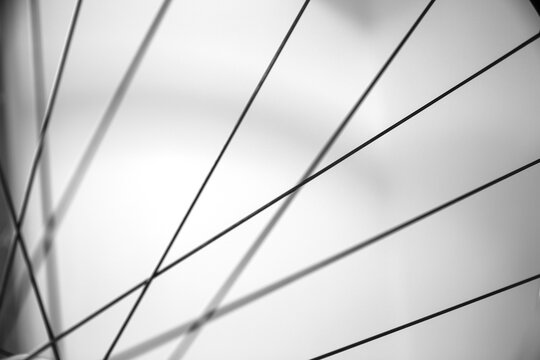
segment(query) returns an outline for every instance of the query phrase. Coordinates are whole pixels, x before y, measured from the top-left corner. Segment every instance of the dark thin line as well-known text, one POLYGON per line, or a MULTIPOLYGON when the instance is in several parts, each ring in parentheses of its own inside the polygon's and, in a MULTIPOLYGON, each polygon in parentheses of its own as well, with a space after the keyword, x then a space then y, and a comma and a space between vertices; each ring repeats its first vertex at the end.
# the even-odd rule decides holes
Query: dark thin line
MULTIPOLYGON (((18 227, 22 227, 29 201, 31 193, 44 147, 46 133, 48 128, 60 85, 64 72, 65 66, 71 45, 76 24, 79 16, 82 0, 78 0, 77 2, 69 28, 67 37, 53 84, 50 97, 47 105, 42 123, 37 146, 32 162, 30 173, 24 193, 20 212, 16 222, 18 227)), ((3 301, 2 297, 5 296, 5 292, 0 293, 0 305, 3 301)), ((11 268, 6 268, 7 273, 11 272, 11 268)), ((7 264, 11 267, 13 262, 7 264)), ((15 238, 12 242, 16 242, 15 238)))
POLYGON ((493 180, 430 210, 414 217, 379 234, 333 255, 277 281, 235 301, 221 308, 222 312, 226 313, 250 303, 286 286, 329 265, 373 244, 414 224, 441 211, 446 208, 456 204, 488 188, 536 165, 540 162, 540 158, 493 180))
POLYGON ((49 340, 52 344, 53 352, 56 359, 60 360, 60 355, 55 340, 55 336, 50 323, 37 282, 32 267, 25 242, 22 235, 16 216, 16 211, 11 197, 6 177, 1 167, 0 168, 0 185, 6 202, 8 207, 8 211, 15 228, 16 235, 15 239, 20 247, 24 260, 38 304, 39 310, 44 323, 49 340))
POLYGON ((82 0, 77 0, 75 8, 69 28, 67 37, 61 57, 57 72, 54 80, 50 96, 46 107, 41 126, 38 143, 33 160, 28 181, 25 190, 21 207, 20 213, 17 219, 19 225, 22 225, 28 206, 30 196, 36 176, 39 163, 43 152, 47 130, 49 126, 53 110, 56 103, 58 92, 63 75, 69 52, 71 46, 75 28, 79 17, 82 0))
POLYGON ((510 56, 539 38, 540 34, 536 34, 512 50, 488 65, 437 97, 413 112, 404 118, 368 140, 331 163, 307 178, 272 200, 246 216, 179 258, 159 271, 164 272, 176 266, 239 226, 284 198, 295 192, 302 187, 313 180, 350 157, 359 151, 395 129, 453 92, 510 56))
POLYGON ((522 172, 540 163, 540 158, 478 187, 455 198, 395 226, 377 235, 339 252, 296 272, 237 299, 214 311, 213 315, 207 319, 201 317, 192 321, 187 322, 167 331, 160 335, 145 342, 147 345, 138 346, 133 349, 128 349, 124 354, 133 354, 136 348, 141 352, 148 351, 150 346, 161 344, 170 340, 172 334, 179 336, 196 328, 204 321, 212 321, 225 315, 227 315, 269 295, 274 292, 283 288, 336 262, 392 235, 412 225, 464 200, 489 188, 522 172))
POLYGON ((104 359, 107 360, 111 355, 115 347, 141 302, 163 263, 195 206, 214 172, 242 123, 246 115, 270 73, 288 41, 308 5, 310 0, 305 1, 275 53, 241 113, 233 129, 214 162, 197 192, 184 216, 173 235, 162 255, 131 309, 106 353, 104 359))
MULTIPOLYGON (((200 333, 206 322, 212 317, 214 313, 258 251, 299 193, 300 189, 285 200, 247 251, 212 298, 199 318, 200 320, 197 324, 180 343, 169 359, 182 359, 185 355, 200 333)), ((362 104, 410 37, 436 0, 431 0, 426 6, 394 50, 360 96, 358 100, 343 120, 324 145, 315 158, 301 177, 299 183, 308 177, 315 171, 362 104)))
POLYGON ((163 19, 172 0, 164 0, 155 16, 128 67, 114 93, 98 125, 85 149, 83 154, 75 170, 71 176, 65 189, 62 194, 54 212, 47 219, 44 233, 33 255, 32 260, 38 270, 48 254, 53 242, 55 232, 63 220, 70 207, 85 176, 98 150, 110 127, 136 73, 163 19))
MULTIPOLYGON (((41 17, 39 4, 39 0, 30 0, 31 31, 32 35, 33 53, 34 91, 36 115, 36 124, 38 132, 41 126, 41 118, 46 106, 45 101, 46 91, 44 83, 44 73, 41 17)), ((57 262, 54 255, 47 264, 47 285, 49 301, 49 308, 52 324, 56 331, 62 329, 60 297, 57 262)), ((44 143, 40 169, 41 207, 43 219, 46 220, 52 213, 52 191, 50 169, 50 162, 48 144, 44 143)), ((52 237, 47 239, 48 248, 52 242, 52 237)), ((56 344, 60 349, 60 344, 56 344)))
POLYGON ((432 319, 446 314, 459 309, 502 293, 508 291, 536 280, 540 278, 540 274, 528 278, 506 286, 485 294, 439 311, 393 328, 356 342, 313 358, 310 360, 317 360, 326 358, 362 345, 389 335, 432 319))
MULTIPOLYGON (((54 212, 47 218, 45 230, 32 257, 33 264, 38 271, 46 258, 52 246, 54 239, 54 234, 66 215, 89 168, 122 102, 143 58, 155 35, 165 15, 171 0, 164 0, 154 18, 135 54, 114 93, 100 121, 98 126, 94 132, 75 170, 71 176, 54 212)), ((22 283, 21 288, 23 293, 27 293, 27 285, 22 283)))
MULTIPOLYGON (((330 164, 265 205, 237 222, 213 237, 204 243, 160 270, 156 276, 160 276, 175 267, 180 263, 192 255, 235 228, 272 205, 278 201, 294 192, 306 184, 346 159, 361 149, 416 115, 459 88, 502 61, 531 43, 540 37, 540 33, 533 36, 496 60, 469 77, 413 112, 400 121, 336 160, 330 164)), ((56 340, 59 340, 97 316, 144 286, 147 280, 144 280, 105 305, 71 327, 58 336, 56 340)), ((45 344, 33 352, 27 359, 31 359, 51 345, 45 344)))
MULTIPOLYGON (((112 307, 134 293, 145 285, 146 280, 134 286, 127 291, 122 294, 99 309, 95 311, 74 325, 64 331, 57 336, 54 340, 57 342, 64 338, 78 329, 96 317, 112 307)), ((52 345, 52 342, 48 342, 40 347, 34 351, 26 358, 23 360, 29 360, 34 358, 52 345)))

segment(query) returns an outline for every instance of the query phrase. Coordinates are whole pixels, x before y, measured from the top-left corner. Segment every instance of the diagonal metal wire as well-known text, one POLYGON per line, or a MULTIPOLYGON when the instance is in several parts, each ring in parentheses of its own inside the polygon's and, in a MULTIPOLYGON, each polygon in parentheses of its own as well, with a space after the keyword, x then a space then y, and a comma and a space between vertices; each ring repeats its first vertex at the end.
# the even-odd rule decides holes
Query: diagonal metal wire
POLYGON ((52 344, 52 348, 54 355, 57 360, 61 359, 58 349, 54 340, 55 336, 49 319, 37 281, 34 275, 34 273, 26 245, 26 244, 23 238, 19 224, 17 220, 15 207, 13 202, 6 177, 2 168, 0 166, 0 184, 4 198, 7 204, 9 215, 15 228, 15 234, 16 232, 15 240, 20 248, 22 253, 24 262, 26 266, 28 274, 31 280, 32 287, 37 300, 40 313, 45 326, 48 337, 52 344))
POLYGON ((106 353, 104 359, 107 360, 111 355, 116 345, 123 334, 133 316, 166 258, 169 252, 200 197, 231 142, 236 134, 244 119, 274 66, 310 2, 310 0, 305 0, 294 20, 273 56, 242 111, 233 129, 227 139, 189 206, 180 223, 174 233, 166 248, 156 265, 151 275, 143 287, 142 290, 121 326, 112 343, 106 353))
MULTIPOLYGON (((325 173, 350 157, 362 149, 395 129, 463 86, 535 41, 540 37, 540 33, 534 35, 503 55, 433 99, 405 117, 347 153, 280 195, 225 229, 208 240, 163 268, 155 276, 161 276, 218 239, 250 219, 274 204, 293 193, 311 181, 325 173)), ((123 300, 144 286, 149 279, 145 279, 89 315, 60 334, 55 340, 60 340, 123 300)), ((47 343, 35 350, 27 359, 32 359, 52 344, 47 343)))
POLYGON ((349 350, 376 340, 417 325, 427 321, 471 305, 494 296, 514 289, 521 286, 528 284, 533 281, 540 279, 540 274, 538 274, 482 295, 447 308, 404 324, 353 343, 312 358, 311 360, 318 360, 327 358, 349 350))
MULTIPOLYGON (((34 266, 39 269, 46 258, 51 248, 56 231, 66 215, 89 168, 112 123, 123 100, 153 39, 167 12, 172 0, 163 0, 156 14, 137 49, 132 59, 113 94, 98 125, 85 149, 83 154, 70 178, 66 187, 61 196, 57 206, 47 219, 44 234, 40 240, 36 251, 32 257, 34 266)), ((27 292, 28 285, 23 283, 20 287, 23 294, 27 292)))
POLYGON ((167 342, 183 334, 188 333, 199 326, 204 321, 211 321, 229 314, 265 297, 325 268, 335 263, 393 235, 448 208, 457 204, 496 185, 533 167, 540 163, 540 158, 539 158, 522 166, 450 200, 382 232, 377 235, 362 241, 346 249, 336 253, 307 267, 250 293, 215 310, 212 317, 208 318, 200 317, 194 320, 184 323, 126 351, 114 359, 117 360, 123 360, 150 350, 154 347, 167 342))
POLYGON ((77 0, 72 18, 70 23, 67 37, 53 84, 50 96, 44 113, 39 136, 38 143, 32 163, 29 178, 24 193, 20 212, 17 218, 19 223, 22 224, 24 218, 27 210, 30 196, 33 188, 33 184, 36 178, 38 167, 43 153, 47 132, 56 102, 60 86, 63 76, 70 48, 72 44, 74 33, 79 16, 82 4, 82 0, 77 0))
MULTIPOLYGON (((19 215, 17 217, 17 226, 20 228, 23 224, 34 182, 36 178, 38 168, 43 152, 46 139, 47 129, 48 129, 60 86, 63 76, 69 52, 72 42, 76 25, 77 24, 82 4, 82 0, 77 0, 70 24, 67 37, 61 56, 59 64, 53 83, 51 93, 44 114, 39 136, 38 143, 32 162, 29 177, 24 191, 22 204, 19 215)), ((3 304, 3 298, 6 294, 4 285, 7 281, 13 264, 15 250, 10 248, 10 254, 6 268, 5 275, 2 282, 0 297, 0 305, 3 304)), ((14 237, 10 245, 15 248, 16 240, 14 237)))
MULTIPOLYGON (((178 346, 173 352, 169 359, 182 359, 195 341, 205 324, 212 316, 234 285, 282 217, 293 202, 300 192, 300 190, 287 197, 265 227, 246 252, 207 305, 200 317, 201 321, 183 338, 178 346)), ((425 7, 380 69, 368 85, 352 108, 324 145, 302 176, 299 181, 300 182, 312 175, 346 127, 397 55, 418 26, 436 0, 431 0, 425 7)))
POLYGON ((540 33, 534 35, 513 49, 465 79, 435 98, 384 130, 321 169, 294 186, 236 222, 185 254, 172 262, 159 271, 163 273, 178 265, 199 252, 233 230, 286 197, 292 194, 313 180, 330 170, 361 150, 407 122, 411 119, 463 86, 476 78, 536 40, 540 37, 540 33))

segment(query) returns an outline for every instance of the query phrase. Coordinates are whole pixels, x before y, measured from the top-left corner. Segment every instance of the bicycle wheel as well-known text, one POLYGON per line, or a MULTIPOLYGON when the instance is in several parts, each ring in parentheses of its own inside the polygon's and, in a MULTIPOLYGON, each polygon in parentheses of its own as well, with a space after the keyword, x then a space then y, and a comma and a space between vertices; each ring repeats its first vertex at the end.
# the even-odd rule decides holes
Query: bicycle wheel
MULTIPOLYGON (((64 333, 86 316, 149 277, 267 67, 305 2, 245 1, 171 2, 115 110, 68 205, 63 200, 73 175, 157 13, 162 1, 83 1, 45 138, 50 186, 42 186, 43 172, 34 183, 22 228, 53 335, 64 333), (44 220, 60 207, 49 246, 43 246, 44 220)), ((113 351, 111 359, 311 358, 539 272, 539 168, 533 167, 344 259, 210 320, 189 323, 204 313, 208 303, 286 199, 274 204, 154 280, 113 351), (190 344, 183 340, 198 331, 190 344)), ((539 42, 533 42, 305 185, 218 307, 224 306, 299 271, 531 161, 540 155, 537 93, 540 85, 539 42)), ((425 8, 428 1, 311 1, 301 16, 165 260, 163 269, 294 185, 425 8)), ((530 2, 436 0, 315 170, 320 170, 344 154, 367 141, 536 34, 540 21, 530 2)), ((539 355, 538 282, 529 284, 383 339, 336 354, 342 358, 457 359, 536 359, 539 355)), ((36 146, 36 113, 43 114, 47 105, 35 94, 35 2, 6 2, 3 47, 3 83, 6 103, 2 127, 3 167, 8 173, 10 193, 20 212, 36 146)), ((10 353, 31 353, 50 340, 19 250, 7 286, 10 294, 2 311, 2 349, 10 353)), ((132 294, 59 340, 57 350, 61 358, 102 359, 141 292, 140 286, 132 294)), ((51 96, 76 1, 58 0, 39 5, 45 100, 51 96)), ((6 229, 4 259, 14 235, 6 229)), ((50 346, 40 355, 56 357, 50 346)), ((3 228, 11 228, 7 209, 3 228)))

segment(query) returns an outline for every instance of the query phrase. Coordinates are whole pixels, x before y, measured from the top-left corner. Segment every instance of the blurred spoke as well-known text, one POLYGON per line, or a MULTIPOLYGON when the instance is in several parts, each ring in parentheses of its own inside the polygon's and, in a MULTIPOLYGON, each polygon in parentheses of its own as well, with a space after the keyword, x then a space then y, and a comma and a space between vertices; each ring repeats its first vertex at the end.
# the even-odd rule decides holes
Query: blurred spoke
MULTIPOLYGON (((207 305, 204 311, 200 317, 201 321, 189 333, 180 343, 170 358, 173 359, 179 359, 183 358, 208 320, 210 319, 234 285, 245 269, 251 261, 286 211, 300 192, 300 190, 291 195, 284 201, 265 227, 235 267, 207 305)), ((337 140, 348 124, 394 59, 425 16, 436 0, 431 0, 424 9, 400 42, 363 92, 356 103, 344 119, 333 133, 299 180, 301 182, 311 175, 312 175, 337 140)))

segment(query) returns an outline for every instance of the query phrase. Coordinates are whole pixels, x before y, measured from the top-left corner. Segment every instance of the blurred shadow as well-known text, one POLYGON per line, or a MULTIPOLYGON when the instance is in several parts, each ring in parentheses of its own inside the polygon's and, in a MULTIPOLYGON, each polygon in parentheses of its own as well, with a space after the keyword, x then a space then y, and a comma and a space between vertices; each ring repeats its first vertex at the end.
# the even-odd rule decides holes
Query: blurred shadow
MULTIPOLYGON (((347 19, 357 26, 364 29, 375 26, 376 24, 380 23, 379 18, 382 16, 388 17, 398 14, 405 9, 410 9, 412 4, 419 1, 417 0, 408 0, 394 1, 391 5, 389 4, 381 6, 380 0, 365 0, 361 1, 353 0, 326 0, 322 1, 327 4, 329 8, 333 8, 340 13, 340 17, 347 19)), ((429 1, 424 1, 422 6, 425 6, 429 1)))

